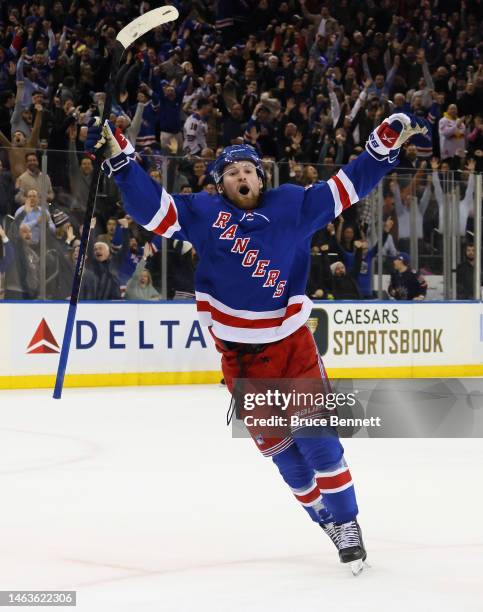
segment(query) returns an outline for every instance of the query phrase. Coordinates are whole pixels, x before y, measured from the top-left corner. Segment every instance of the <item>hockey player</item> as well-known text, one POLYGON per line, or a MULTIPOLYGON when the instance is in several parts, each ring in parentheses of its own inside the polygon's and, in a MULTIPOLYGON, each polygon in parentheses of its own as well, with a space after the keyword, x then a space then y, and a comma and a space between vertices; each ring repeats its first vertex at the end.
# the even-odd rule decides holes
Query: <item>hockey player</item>
MULTIPOLYGON (((159 235, 188 241, 194 245, 200 259, 196 274, 196 301, 201 323, 209 327, 222 358, 222 369, 228 388, 232 391, 234 378, 324 378, 325 374, 313 337, 306 325, 313 304, 305 294, 310 258, 310 239, 315 231, 327 225, 345 209, 356 203, 371 191, 384 175, 394 169, 400 147, 412 134, 424 132, 415 119, 405 114, 395 114, 385 121, 371 134, 363 153, 326 182, 317 183, 306 189, 290 183, 266 192, 263 166, 254 149, 246 144, 226 147, 214 163, 213 173, 218 195, 212 196, 205 192, 187 195, 171 195, 143 171, 134 159, 132 145, 109 124, 100 127, 98 121, 89 128, 86 146, 90 151, 103 147, 105 174, 113 177, 122 194, 125 209, 140 225, 159 235)), ((316 438, 291 436, 266 439, 256 430, 250 430, 263 455, 272 458, 283 478, 312 520, 320 525, 336 545, 341 562, 351 564, 354 573, 359 573, 366 555, 357 518, 358 510, 353 483, 338 437, 334 434, 316 438)))

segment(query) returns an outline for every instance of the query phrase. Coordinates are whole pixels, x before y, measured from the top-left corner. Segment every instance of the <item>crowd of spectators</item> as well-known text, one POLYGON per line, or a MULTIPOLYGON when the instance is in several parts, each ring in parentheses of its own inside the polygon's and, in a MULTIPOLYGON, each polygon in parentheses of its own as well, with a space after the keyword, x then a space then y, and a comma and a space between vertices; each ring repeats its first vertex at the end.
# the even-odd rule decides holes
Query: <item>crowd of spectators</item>
MULTIPOLYGON (((391 278, 387 294, 395 299, 422 299, 427 291, 424 277, 412 271, 408 256, 411 230, 410 207, 416 206, 416 230, 421 252, 429 255, 426 271, 440 273, 446 193, 461 181, 458 214, 464 274, 467 279, 473 232, 474 175, 483 169, 483 109, 482 14, 480 0, 288 0, 198 0, 173 2, 181 12, 179 21, 156 28, 130 49, 117 78, 117 96, 111 119, 135 145, 139 163, 160 183, 164 158, 171 158, 163 176, 174 193, 216 192, 208 168, 224 145, 251 143, 263 159, 270 188, 276 180, 305 186, 329 178, 337 167, 359 155, 370 132, 387 116, 398 111, 408 111, 426 120, 428 136, 415 136, 401 153, 398 169, 383 184, 384 225, 382 246, 375 243, 373 211, 370 204, 356 206, 314 236, 308 294, 319 299, 358 299, 374 297, 371 265, 380 247, 388 261, 391 278)), ((0 275, 4 274, 4 298, 33 299, 39 296, 40 224, 47 215, 47 297, 68 298, 94 164, 82 151, 89 119, 102 113, 112 50, 118 29, 160 3, 101 0, 5 0, 0 7, 0 225, 0 275), (43 150, 48 150, 46 169, 40 162, 43 150), (45 197, 48 213, 39 205, 45 197)), ((168 287, 161 287, 161 242, 125 216, 116 186, 104 178, 82 292, 83 299, 159 299, 161 291, 177 298, 192 298, 196 253, 189 243, 168 241, 168 287)))

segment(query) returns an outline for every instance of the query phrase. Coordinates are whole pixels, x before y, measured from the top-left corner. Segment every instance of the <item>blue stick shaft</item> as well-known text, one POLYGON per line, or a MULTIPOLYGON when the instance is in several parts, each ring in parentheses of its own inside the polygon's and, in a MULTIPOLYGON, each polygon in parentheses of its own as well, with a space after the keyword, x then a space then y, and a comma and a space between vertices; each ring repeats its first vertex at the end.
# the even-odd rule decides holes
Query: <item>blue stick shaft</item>
MULTIPOLYGON (((53 399, 61 399, 64 382, 76 313, 90 233, 91 222, 94 214, 96 197, 101 169, 102 153, 98 152, 95 159, 93 173, 88 195, 85 214, 83 222, 83 228, 74 275, 69 308, 66 323, 53 395, 53 399)), ((125 48, 117 41, 113 53, 109 80, 101 125, 109 118, 113 97, 115 80, 124 49, 125 48)))
POLYGON ((69 306, 67 319, 64 334, 61 351, 53 396, 54 399, 61 399, 64 380, 69 352, 75 319, 77 304, 71 302, 69 306))

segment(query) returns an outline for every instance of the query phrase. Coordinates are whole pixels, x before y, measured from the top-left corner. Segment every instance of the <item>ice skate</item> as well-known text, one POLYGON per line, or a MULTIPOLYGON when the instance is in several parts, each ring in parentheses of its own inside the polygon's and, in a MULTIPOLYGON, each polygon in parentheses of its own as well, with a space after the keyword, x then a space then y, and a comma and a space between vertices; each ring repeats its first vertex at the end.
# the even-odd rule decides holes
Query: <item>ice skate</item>
POLYGON ((364 569, 364 562, 367 556, 364 546, 360 527, 356 519, 336 526, 338 540, 339 558, 342 563, 349 563, 353 575, 358 575, 364 569))
POLYGON ((338 551, 339 549, 339 537, 337 527, 333 521, 328 523, 320 523, 320 525, 323 530, 328 536, 334 544, 338 551))

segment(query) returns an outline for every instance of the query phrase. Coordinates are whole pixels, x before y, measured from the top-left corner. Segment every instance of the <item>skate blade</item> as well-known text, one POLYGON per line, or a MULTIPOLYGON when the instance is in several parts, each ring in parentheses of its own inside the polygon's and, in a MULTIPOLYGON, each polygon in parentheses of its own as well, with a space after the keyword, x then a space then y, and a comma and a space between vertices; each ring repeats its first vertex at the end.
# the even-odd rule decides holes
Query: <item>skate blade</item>
POLYGON ((361 574, 365 567, 370 567, 370 565, 366 562, 361 559, 360 559, 350 563, 350 567, 351 571, 354 576, 357 576, 361 574))

